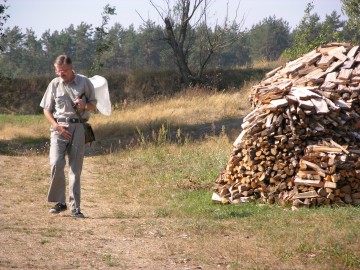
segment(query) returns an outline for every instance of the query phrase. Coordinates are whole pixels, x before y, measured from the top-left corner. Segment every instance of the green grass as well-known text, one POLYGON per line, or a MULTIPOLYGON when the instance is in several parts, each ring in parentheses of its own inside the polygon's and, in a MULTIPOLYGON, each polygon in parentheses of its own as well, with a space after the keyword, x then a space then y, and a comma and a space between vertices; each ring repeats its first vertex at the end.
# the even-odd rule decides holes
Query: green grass
POLYGON ((36 125, 44 121, 44 115, 41 114, 37 115, 18 115, 4 114, 0 114, 0 125, 4 123, 11 124, 33 125, 36 125))

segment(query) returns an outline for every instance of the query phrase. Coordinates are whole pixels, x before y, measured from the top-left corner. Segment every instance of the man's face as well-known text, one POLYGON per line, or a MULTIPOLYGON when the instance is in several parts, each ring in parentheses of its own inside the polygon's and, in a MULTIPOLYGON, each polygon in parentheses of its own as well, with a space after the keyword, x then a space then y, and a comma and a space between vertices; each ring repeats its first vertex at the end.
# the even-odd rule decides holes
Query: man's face
POLYGON ((72 65, 69 65, 66 64, 62 65, 55 65, 55 73, 59 76, 66 82, 70 82, 72 81, 74 77, 73 73, 73 69, 72 65))

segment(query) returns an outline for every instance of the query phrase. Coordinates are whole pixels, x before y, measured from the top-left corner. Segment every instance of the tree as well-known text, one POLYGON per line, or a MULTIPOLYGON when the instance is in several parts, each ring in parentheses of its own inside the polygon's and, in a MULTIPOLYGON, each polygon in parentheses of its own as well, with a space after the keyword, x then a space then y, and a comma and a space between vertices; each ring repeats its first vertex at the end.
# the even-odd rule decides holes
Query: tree
POLYGON ((5 76, 10 77, 15 77, 21 73, 22 63, 22 55, 24 55, 24 47, 25 35, 21 31, 19 27, 16 26, 12 29, 6 28, 0 40, 0 47, 2 47, 2 52, 0 55, 0 73, 5 76))
POLYGON ((26 33, 24 36, 23 51, 22 49, 21 62, 19 66, 23 73, 25 73, 30 76, 36 74, 43 74, 47 71, 47 67, 44 64, 46 58, 44 52, 42 48, 42 42, 39 40, 37 38, 34 31, 31 29, 26 29, 26 33))
POLYGON ((161 27, 157 25, 153 21, 147 20, 143 25, 139 27, 138 34, 139 42, 141 43, 143 54, 143 58, 144 60, 143 65, 150 67, 157 68, 161 66, 162 62, 162 56, 161 52, 167 49, 164 47, 164 43, 158 40, 157 38, 162 31, 161 27))
POLYGON ((112 44, 111 48, 103 54, 102 58, 104 62, 105 63, 104 68, 109 70, 120 69, 123 65, 124 58, 122 46, 121 41, 122 43, 124 33, 125 31, 123 27, 118 23, 115 23, 113 27, 109 30, 108 35, 108 40, 110 44, 112 44))
POLYGON ((116 15, 115 10, 116 12, 116 7, 111 7, 108 3, 104 8, 104 9, 101 15, 102 15, 102 23, 100 27, 96 27, 95 30, 95 40, 96 46, 95 51, 96 53, 95 58, 90 71, 93 73, 95 73, 101 69, 103 68, 104 64, 103 57, 104 53, 110 50, 112 45, 108 38, 109 33, 107 28, 110 18, 111 15, 116 15))
MULTIPOLYGON (((5 14, 6 9, 9 7, 5 5, 5 4, 7 0, 4 0, 4 4, 0 4, 0 37, 1 39, 4 35, 4 25, 7 20, 10 16, 7 14, 5 14)), ((0 50, 1 52, 3 48, 0 45, 0 50)))
POLYGON ((330 15, 326 15, 325 22, 321 23, 320 30, 318 38, 318 41, 322 44, 326 44, 332 42, 340 42, 344 41, 344 36, 342 32, 343 28, 345 24, 344 22, 340 20, 340 15, 335 11, 333 11, 330 15))
POLYGON ((43 33, 41 37, 46 61, 47 62, 43 65, 47 67, 47 73, 50 73, 49 74, 54 72, 54 68, 53 63, 57 56, 69 50, 64 47, 70 45, 70 40, 67 35, 64 32, 60 33, 58 31, 54 31, 51 35, 50 30, 46 30, 45 33, 43 33))
POLYGON ((130 25, 129 27, 124 33, 121 44, 124 58, 124 62, 123 62, 125 70, 126 69, 136 69, 136 67, 139 67, 137 63, 138 63, 139 58, 137 57, 142 53, 141 46, 138 41, 137 38, 137 34, 135 30, 133 25, 130 25))
POLYGON ((72 56, 74 65, 76 69, 79 69, 83 71, 87 71, 89 67, 92 63, 95 50, 94 42, 92 38, 93 34, 93 30, 91 25, 82 22, 72 33, 73 44, 75 44, 74 49, 72 56))
POLYGON ((294 30, 292 35, 293 37, 292 46, 290 49, 286 49, 282 57, 289 58, 296 58, 300 55, 304 54, 312 50, 318 46, 322 44, 318 37, 321 29, 320 17, 316 14, 311 14, 312 10, 314 9, 314 5, 312 3, 308 3, 306 8, 305 13, 298 26, 294 30))
POLYGON ((175 61, 183 81, 187 85, 201 83, 203 82, 203 75, 206 67, 215 53, 232 44, 238 36, 234 39, 227 39, 226 36, 230 26, 236 25, 238 32, 243 21, 239 24, 235 24, 235 19, 230 23, 227 15, 225 19, 222 28, 216 24, 213 28, 210 28, 207 21, 207 14, 211 5, 212 1, 202 0, 176 0, 173 4, 171 0, 163 0, 166 4, 166 8, 162 8, 155 4, 153 0, 150 0, 151 5, 154 7, 164 22, 165 26, 163 38, 171 47, 175 61), (194 60, 194 53, 196 53, 195 61, 191 61, 191 54, 194 60), (196 26, 200 27, 197 32, 195 32, 196 26))
POLYGON ((251 56, 252 60, 261 60, 272 61, 278 59, 281 54, 284 50, 290 46, 290 28, 288 22, 284 21, 273 16, 266 18, 261 22, 253 26, 250 31, 249 36, 249 44, 251 56))
POLYGON ((345 12, 349 19, 345 29, 349 38, 356 44, 360 43, 360 0, 341 0, 342 2, 342 10, 345 12))
POLYGON ((229 28, 226 34, 228 40, 236 40, 231 44, 223 48, 223 49, 213 56, 210 62, 212 66, 219 68, 232 68, 248 64, 251 60, 250 59, 250 54, 247 42, 248 31, 246 31, 239 33, 238 28, 235 24, 234 26, 230 27, 229 28))

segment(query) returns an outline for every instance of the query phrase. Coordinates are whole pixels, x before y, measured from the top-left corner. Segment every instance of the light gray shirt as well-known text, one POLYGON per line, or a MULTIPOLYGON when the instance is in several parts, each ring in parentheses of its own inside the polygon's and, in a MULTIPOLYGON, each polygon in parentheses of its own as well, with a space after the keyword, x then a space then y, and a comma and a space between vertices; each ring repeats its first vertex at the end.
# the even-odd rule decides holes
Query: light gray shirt
MULTIPOLYGON (((50 82, 42 99, 40 105, 42 108, 52 112, 54 118, 79 118, 74 108, 69 96, 65 91, 64 87, 61 86, 62 83, 67 89, 73 93, 72 98, 77 98, 81 97, 87 103, 96 105, 97 101, 95 97, 95 90, 93 85, 89 79, 85 75, 75 74, 75 77, 73 81, 69 83, 65 83, 62 78, 59 77, 55 78, 50 82)), ((80 113, 83 119, 88 120, 90 115, 89 111, 85 111, 80 113)))

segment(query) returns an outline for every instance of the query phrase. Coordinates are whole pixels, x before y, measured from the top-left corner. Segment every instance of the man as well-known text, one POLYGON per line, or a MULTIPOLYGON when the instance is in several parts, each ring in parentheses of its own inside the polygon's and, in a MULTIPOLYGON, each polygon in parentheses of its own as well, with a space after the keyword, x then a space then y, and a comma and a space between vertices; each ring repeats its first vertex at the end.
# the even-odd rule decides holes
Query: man
POLYGON ((48 195, 48 202, 56 202, 55 206, 51 208, 50 213, 55 214, 67 210, 65 190, 66 186, 65 173, 64 171, 66 162, 65 157, 67 154, 69 165, 69 204, 71 212, 71 216, 83 218, 80 207, 80 178, 83 164, 85 145, 84 129, 82 124, 79 119, 79 114, 86 122, 89 118, 89 111, 96 110, 96 103, 94 86, 88 78, 79 74, 75 74, 71 59, 66 55, 59 55, 54 63, 55 71, 58 77, 53 79, 49 84, 40 104, 43 110, 45 116, 51 124, 50 151, 51 180, 48 195))

